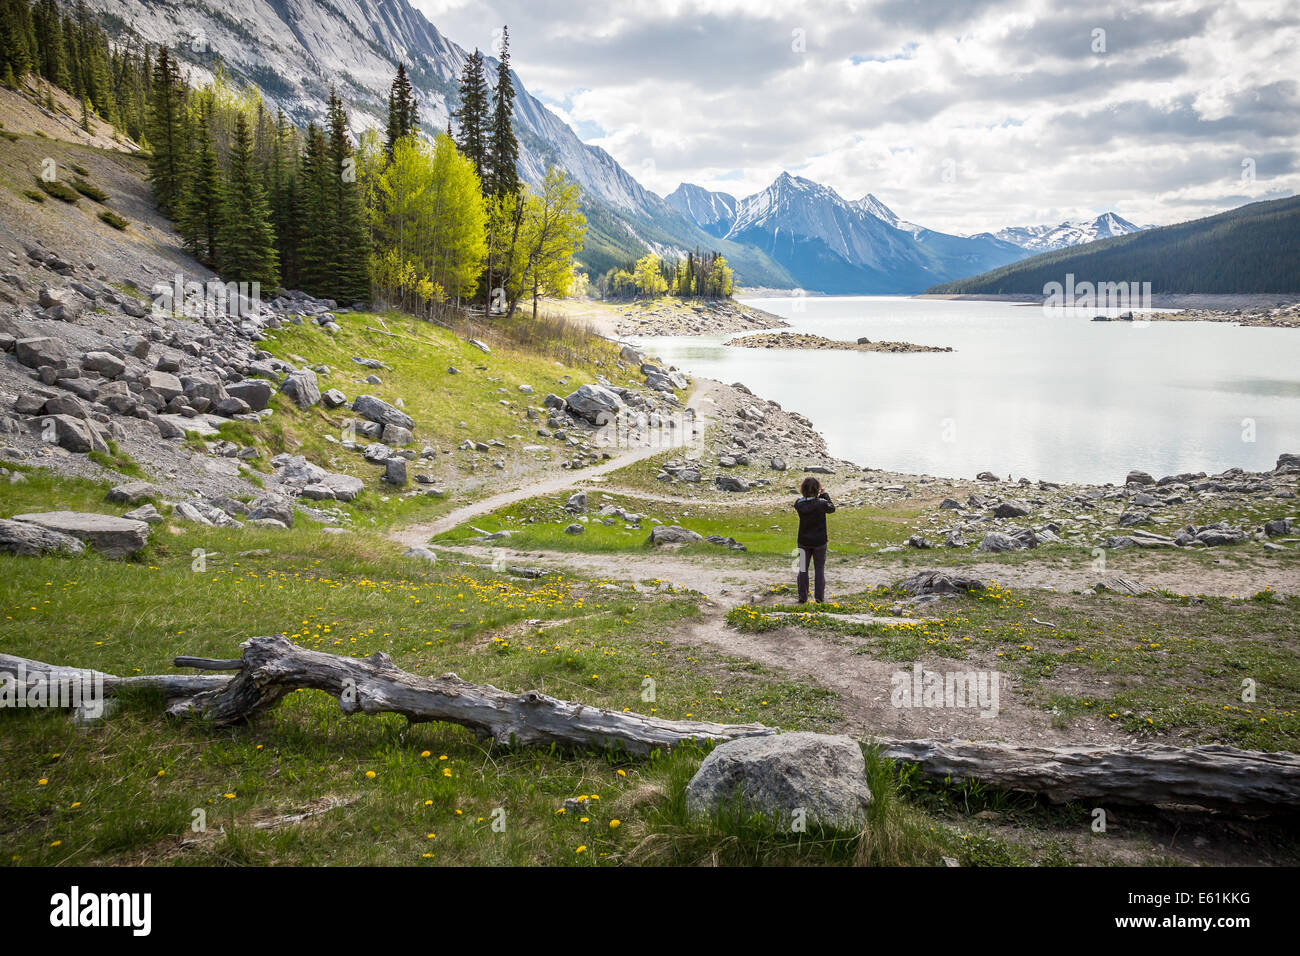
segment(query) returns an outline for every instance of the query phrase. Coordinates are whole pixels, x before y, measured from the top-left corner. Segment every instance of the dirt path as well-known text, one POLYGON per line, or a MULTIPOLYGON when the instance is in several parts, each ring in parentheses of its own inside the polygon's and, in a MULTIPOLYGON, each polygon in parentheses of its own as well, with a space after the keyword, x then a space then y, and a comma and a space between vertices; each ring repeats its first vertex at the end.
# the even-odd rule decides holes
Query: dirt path
MULTIPOLYGON (((664 451, 663 445, 652 444, 642 447, 629 449, 612 455, 610 460, 599 465, 534 481, 511 490, 492 495, 456 509, 433 521, 402 526, 389 534, 390 539, 407 547, 426 545, 431 537, 453 529, 472 519, 529 498, 582 488, 587 482, 664 451)), ((705 409, 712 404, 716 383, 701 379, 688 401, 687 408, 695 412, 697 434, 702 435, 711 421, 705 409)))

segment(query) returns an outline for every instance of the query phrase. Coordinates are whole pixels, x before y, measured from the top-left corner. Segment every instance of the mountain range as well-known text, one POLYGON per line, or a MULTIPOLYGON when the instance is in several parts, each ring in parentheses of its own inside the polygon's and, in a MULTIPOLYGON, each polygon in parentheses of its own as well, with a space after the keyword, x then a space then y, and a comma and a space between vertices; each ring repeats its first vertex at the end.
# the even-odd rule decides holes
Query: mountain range
POLYGON ((1300 293, 1300 195, 1282 199, 1251 203, 1216 215, 1046 252, 986 273, 935 286, 925 291, 936 294, 1046 294, 1049 283, 1076 283, 1149 285, 1150 293, 1300 293))
POLYGON ((786 172, 764 190, 742 199, 685 183, 666 198, 667 203, 710 235, 759 248, 788 271, 803 288, 830 293, 913 293, 933 284, 988 271, 1038 252, 1136 231, 1138 227, 1110 212, 1090 222, 1067 222, 1059 225, 1012 228, 966 237, 939 232, 902 219, 872 193, 855 200, 846 200, 833 189, 786 172))
MULTIPOLYGON (((1036 252, 1138 228, 1110 213, 1089 224, 1020 227, 966 237, 943 234, 899 219, 874 195, 848 202, 830 188, 784 173, 763 192, 741 199, 684 183, 666 199, 645 188, 603 149, 585 143, 512 72, 516 93, 514 120, 520 143, 520 172, 525 181, 539 184, 549 164, 561 165, 581 185, 589 235, 579 263, 594 275, 653 251, 670 257, 695 248, 713 248, 727 257, 743 285, 826 292, 905 293, 1002 266, 1036 252)), ((458 79, 469 54, 404 0, 87 0, 109 32, 121 38, 130 31, 176 52, 193 82, 204 83, 220 71, 236 82, 257 86, 267 100, 299 124, 323 117, 331 83, 337 86, 349 109, 354 130, 384 126, 388 90, 398 63, 405 62, 419 102, 422 124, 428 134, 445 128, 457 102, 458 79)), ((498 60, 486 54, 487 74, 494 77, 498 60)))

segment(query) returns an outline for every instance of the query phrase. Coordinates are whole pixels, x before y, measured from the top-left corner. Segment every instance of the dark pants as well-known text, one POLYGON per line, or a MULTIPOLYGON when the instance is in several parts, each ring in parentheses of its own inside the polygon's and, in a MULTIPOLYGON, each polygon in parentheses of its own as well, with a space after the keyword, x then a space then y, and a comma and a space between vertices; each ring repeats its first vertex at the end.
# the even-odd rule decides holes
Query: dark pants
POLYGON ((799 603, 806 603, 809 595, 809 565, 812 564, 815 580, 815 599, 819 604, 825 601, 825 565, 827 549, 826 544, 818 547, 805 548, 799 547, 799 570, 797 578, 798 594, 799 603))

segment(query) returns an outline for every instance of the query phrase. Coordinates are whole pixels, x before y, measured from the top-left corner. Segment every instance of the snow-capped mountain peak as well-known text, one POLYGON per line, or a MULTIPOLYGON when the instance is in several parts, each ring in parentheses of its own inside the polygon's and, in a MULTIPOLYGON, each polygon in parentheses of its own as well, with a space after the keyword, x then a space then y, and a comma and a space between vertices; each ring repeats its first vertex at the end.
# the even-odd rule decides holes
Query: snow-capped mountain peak
POLYGON ((1139 231, 1143 228, 1132 223, 1112 212, 1107 212, 1091 220, 1069 220, 1054 226, 1042 225, 1005 228, 993 234, 996 238, 1012 243, 1035 253, 1055 250, 1107 238, 1124 235, 1139 231))

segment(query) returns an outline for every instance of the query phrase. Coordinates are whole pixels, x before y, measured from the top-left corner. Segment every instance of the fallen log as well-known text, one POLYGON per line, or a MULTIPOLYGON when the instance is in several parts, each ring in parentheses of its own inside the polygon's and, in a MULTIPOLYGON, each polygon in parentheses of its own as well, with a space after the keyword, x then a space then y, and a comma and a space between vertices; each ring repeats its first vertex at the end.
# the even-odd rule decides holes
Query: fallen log
MULTIPOLYGON (((175 658, 176 665, 234 672, 234 676, 169 674, 123 677, 0 654, 0 678, 24 684, 39 680, 100 680, 105 698, 140 688, 162 693, 168 715, 198 715, 222 727, 243 722, 268 709, 294 689, 318 689, 336 697, 344 713, 400 713, 413 722, 444 721, 459 724, 503 744, 555 746, 563 748, 616 747, 641 756, 689 741, 712 742, 778 733, 779 729, 757 724, 731 725, 700 721, 675 721, 598 708, 550 697, 535 690, 517 694, 463 680, 451 673, 431 679, 400 670, 382 651, 360 660, 302 648, 280 637, 257 637, 245 642, 240 659, 175 658)), ((1039 793, 1054 802, 1083 801, 1118 804, 1195 806, 1246 813, 1290 811, 1300 806, 1300 756, 1211 745, 1188 748, 1148 745, 1112 748, 1083 746, 1039 748, 984 741, 873 739, 884 757, 917 765, 927 778, 960 782, 977 780, 992 789, 1039 793)))
POLYGON ((779 733, 778 729, 760 724, 721 724, 704 721, 676 721, 594 707, 554 698, 533 689, 517 695, 486 684, 474 684, 449 673, 432 679, 401 670, 381 651, 361 660, 305 649, 281 637, 255 637, 244 643, 241 659, 176 658, 176 665, 209 670, 236 670, 234 677, 170 675, 119 678, 92 671, 63 668, 21 658, 0 656, 0 674, 16 672, 21 664, 28 675, 62 672, 84 676, 99 674, 107 697, 130 685, 149 687, 163 692, 169 716, 197 715, 221 727, 241 723, 273 706, 288 693, 300 689, 317 689, 336 696, 344 713, 399 713, 412 722, 445 721, 468 727, 478 735, 504 744, 602 748, 613 747, 641 756, 689 742, 712 742, 779 733))
POLYGON ((1179 748, 1165 745, 1144 745, 1114 748, 1079 746, 1045 748, 1016 746, 997 742, 921 739, 875 739, 882 756, 915 764, 927 778, 961 782, 978 780, 990 789, 1020 791, 1043 795, 1055 803, 1090 800, 1133 805, 1177 805, 1229 810, 1240 813, 1269 812, 1300 809, 1300 754, 1240 750, 1218 745, 1179 748))

